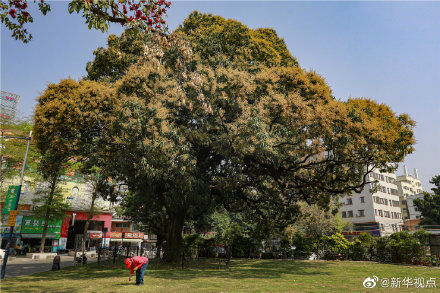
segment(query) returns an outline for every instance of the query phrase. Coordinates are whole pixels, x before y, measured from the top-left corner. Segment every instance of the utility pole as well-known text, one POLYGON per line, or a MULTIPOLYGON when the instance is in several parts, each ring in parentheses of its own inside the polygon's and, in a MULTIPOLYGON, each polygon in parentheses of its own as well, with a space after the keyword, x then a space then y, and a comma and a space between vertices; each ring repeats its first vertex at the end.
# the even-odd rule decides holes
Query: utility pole
MULTIPOLYGON (((13 137, 16 138, 21 139, 28 140, 27 145, 26 152, 22 168, 21 175, 20 183, 18 189, 17 195, 15 203, 14 208, 13 210, 17 210, 21 192, 26 164, 32 135, 32 131, 30 131, 29 136, 30 137, 25 138, 17 137, 13 137)), ((2 264, 1 271, 1 279, 4 279, 6 271, 6 267, 8 259, 9 254, 9 250, 15 224, 11 226, 10 225, 10 230, 5 251, 4 259, 2 264)))

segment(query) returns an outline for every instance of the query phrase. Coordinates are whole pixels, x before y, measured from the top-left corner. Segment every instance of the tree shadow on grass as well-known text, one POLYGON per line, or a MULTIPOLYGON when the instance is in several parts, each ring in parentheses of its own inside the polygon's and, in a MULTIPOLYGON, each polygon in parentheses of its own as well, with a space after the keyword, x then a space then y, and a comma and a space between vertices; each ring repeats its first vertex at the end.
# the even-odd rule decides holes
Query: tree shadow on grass
MULTIPOLYGON (((189 280, 195 278, 222 278, 226 277, 230 279, 270 279, 279 278, 287 274, 300 276, 315 275, 331 275, 331 273, 323 271, 329 264, 325 262, 310 262, 287 260, 232 260, 229 269, 225 269, 224 263, 219 267, 219 263, 217 259, 206 259, 206 260, 190 263, 184 270, 175 265, 151 262, 147 269, 147 275, 154 278, 176 280, 189 280)), ((30 282, 34 283, 42 281, 79 280, 93 279, 116 278, 124 276, 128 276, 128 270, 124 268, 123 263, 119 261, 113 266, 110 261, 99 265, 95 263, 83 266, 75 267, 68 267, 60 271, 39 273, 15 278, 10 278, 2 287, 5 289, 9 288, 9 281, 18 281, 26 283, 30 282)), ((67 291, 53 291, 56 292, 69 292, 67 291)))
POLYGON ((31 284, 27 283, 25 288, 24 286, 23 288, 20 284, 1 284, 0 289, 1 287, 1 292, 11 292, 15 293, 24 292, 22 293, 35 292, 56 293, 74 293, 78 291, 78 290, 74 288, 66 289, 58 289, 54 288, 52 289, 48 289, 47 285, 41 285, 31 284))
POLYGON ((325 262, 315 263, 300 262, 289 260, 280 261, 274 260, 232 260, 229 271, 223 267, 220 270, 216 264, 198 266, 185 269, 153 269, 148 272, 148 275, 155 278, 179 280, 186 280, 194 278, 221 278, 226 277, 230 279, 272 279, 281 277, 288 274, 301 276, 312 275, 330 275, 331 273, 322 270, 329 265, 325 262))

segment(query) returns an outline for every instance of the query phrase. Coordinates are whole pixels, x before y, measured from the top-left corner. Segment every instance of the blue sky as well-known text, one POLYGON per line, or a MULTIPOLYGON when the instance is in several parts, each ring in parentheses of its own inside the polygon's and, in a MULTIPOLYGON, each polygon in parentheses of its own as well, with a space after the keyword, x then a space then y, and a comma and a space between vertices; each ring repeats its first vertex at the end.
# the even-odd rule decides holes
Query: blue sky
MULTIPOLYGON (((388 105, 397 113, 407 113, 418 123, 415 132, 417 142, 416 151, 405 159, 410 172, 417 167, 425 190, 431 187, 428 182, 431 177, 440 173, 440 2, 305 2, 285 1, 281 2, 175 1, 168 13, 168 23, 171 30, 175 29, 191 11, 196 10, 239 20, 251 28, 266 27, 274 28, 285 41, 289 49, 303 68, 314 70, 321 74, 331 86, 336 97, 342 99, 349 97, 367 97, 388 105)), ((81 16, 67 13, 67 1, 52 2, 52 11, 44 18, 40 13, 34 12, 34 23, 28 26, 35 38, 26 45, 11 38, 9 33, 2 25, 1 40, 1 89, 21 95, 19 110, 25 116, 32 115, 37 95, 43 91, 48 83, 57 82, 69 76, 76 79, 85 75, 85 63, 93 59, 93 52, 97 47, 105 45, 109 33, 120 34, 122 30, 120 25, 113 25, 108 33, 88 29, 81 16)), ((31 3, 32 11, 36 8, 31 3)))

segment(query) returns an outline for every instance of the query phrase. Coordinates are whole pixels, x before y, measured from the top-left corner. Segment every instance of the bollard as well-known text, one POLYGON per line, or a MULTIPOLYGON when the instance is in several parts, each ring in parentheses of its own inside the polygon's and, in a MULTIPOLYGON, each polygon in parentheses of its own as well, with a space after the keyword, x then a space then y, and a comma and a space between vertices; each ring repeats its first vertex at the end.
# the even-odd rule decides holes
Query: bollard
POLYGON ((181 266, 183 270, 184 268, 184 259, 185 261, 184 251, 182 251, 181 260, 181 266))
POLYGON ((113 256, 113 264, 115 264, 117 252, 117 244, 115 241, 113 256))
POLYGON ((100 264, 101 258, 101 246, 98 246, 98 256, 97 263, 100 264))

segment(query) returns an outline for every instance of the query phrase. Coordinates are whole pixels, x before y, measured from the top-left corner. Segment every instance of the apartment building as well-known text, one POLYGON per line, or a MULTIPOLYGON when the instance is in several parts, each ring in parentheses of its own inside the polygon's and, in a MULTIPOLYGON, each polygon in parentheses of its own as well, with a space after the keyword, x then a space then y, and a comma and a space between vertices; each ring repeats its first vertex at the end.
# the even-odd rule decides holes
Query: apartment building
POLYGON ((408 219, 411 220, 420 220, 421 216, 421 211, 416 207, 414 203, 414 199, 422 199, 424 198, 424 194, 422 193, 414 195, 412 195, 408 196, 406 200, 407 200, 408 215, 408 219))
POLYGON ((403 219, 410 219, 409 210, 407 199, 408 197, 423 193, 423 189, 421 183, 421 182, 418 178, 418 173, 417 169, 414 169, 414 175, 409 175, 407 170, 407 166, 404 166, 404 174, 397 177, 397 185, 400 203, 401 205, 403 219))
POLYGON ((340 198, 342 206, 340 209, 342 218, 345 222, 350 222, 354 224, 354 230, 357 232, 367 232, 375 236, 385 236, 403 230, 403 223, 398 192, 396 182, 396 174, 381 172, 376 170, 369 175, 369 180, 376 182, 366 185, 361 193, 354 193, 351 195, 340 198))
POLYGON ((414 199, 423 199, 424 195, 423 193, 422 193, 414 195, 410 195, 406 197, 406 205, 408 218, 404 220, 405 229, 411 231, 412 231, 416 230, 420 228, 419 226, 421 217, 421 211, 416 207, 414 203, 414 199))

